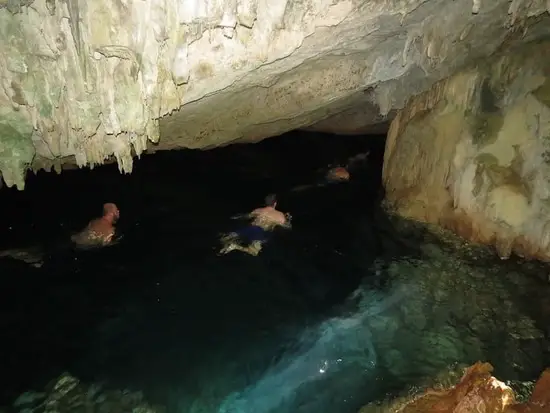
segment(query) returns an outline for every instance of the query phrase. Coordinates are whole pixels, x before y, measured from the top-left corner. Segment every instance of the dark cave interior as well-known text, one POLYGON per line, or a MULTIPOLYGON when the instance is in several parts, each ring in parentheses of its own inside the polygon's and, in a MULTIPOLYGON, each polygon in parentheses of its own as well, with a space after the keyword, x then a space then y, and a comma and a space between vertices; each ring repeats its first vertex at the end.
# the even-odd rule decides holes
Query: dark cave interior
MULTIPOLYGON (((29 174, 24 192, 4 187, 0 192, 0 249, 37 248, 46 251, 43 268, 35 269, 21 262, 9 259, 0 260, 1 271, 8 280, 9 287, 3 288, 1 301, 5 312, 0 321, 8 353, 14 355, 1 366, 2 375, 11 377, 0 401, 7 402, 33 384, 46 381, 70 366, 78 371, 73 361, 81 357, 95 325, 111 313, 117 302, 133 294, 153 294, 151 272, 156 261, 164 268, 174 261, 185 260, 187 267, 209 267, 208 261, 217 259, 212 249, 216 244, 217 234, 234 224, 227 217, 262 205, 266 193, 278 194, 280 209, 292 211, 296 234, 303 228, 310 228, 295 240, 287 239, 286 250, 290 260, 306 245, 320 243, 314 237, 329 234, 335 244, 344 243, 350 238, 345 232, 358 223, 348 218, 358 211, 367 212, 381 196, 380 178, 385 136, 338 136, 313 132, 296 131, 256 144, 241 144, 206 151, 190 150, 159 152, 135 160, 133 174, 121 175, 115 163, 96 168, 64 171, 59 175, 42 171, 35 175, 29 174), (100 213, 103 202, 115 202, 122 212, 117 230, 125 236, 120 244, 102 251, 77 252, 68 247, 67 238, 100 213), (320 182, 329 165, 343 165, 349 157, 370 150, 368 162, 354 170, 353 178, 345 191, 341 188, 313 187, 305 191, 293 191, 293 188, 320 182)), ((334 288, 334 297, 327 301, 338 302, 358 284, 357 276, 351 275, 335 282, 342 288, 334 288)), ((319 258, 323 251, 307 256, 309 262, 319 258)), ((328 303, 321 300, 314 305, 326 308, 328 303)), ((239 262, 243 257, 226 257, 230 261, 239 262)), ((370 254, 377 248, 373 243, 370 254)))
POLYGON ((39 253, 43 263, 38 269, 18 260, 0 257, 0 271, 6 282, 0 293, 0 329, 3 333, 4 355, 0 367, 4 384, 0 389, 0 406, 9 404, 23 391, 39 389, 66 370, 87 383, 105 382, 113 388, 143 391, 147 400, 168 406, 168 412, 190 411, 194 402, 205 406, 204 411, 233 412, 237 403, 274 405, 261 411, 294 412, 299 404, 304 412, 355 413, 367 402, 382 399, 421 384, 458 362, 468 365, 480 359, 492 362, 499 380, 533 380, 550 359, 546 319, 540 317, 546 290, 535 277, 544 266, 514 258, 504 263, 484 246, 474 255, 462 254, 453 243, 440 240, 422 226, 402 227, 379 207, 384 194, 381 181, 385 136, 339 136, 312 132, 296 131, 255 144, 241 144, 205 151, 189 150, 158 152, 135 161, 133 174, 121 175, 115 163, 94 169, 68 170, 59 175, 43 172, 28 177, 26 190, 0 189, 0 251, 17 248, 39 253), (278 194, 278 209, 292 214, 292 230, 276 231, 258 258, 235 252, 219 257, 219 236, 244 224, 231 217, 262 205, 267 194, 278 194), (96 250, 80 251, 73 248, 68 237, 100 213, 103 202, 116 202, 122 214, 116 230, 124 237, 116 245, 96 250), (351 179, 346 183, 328 184, 323 180, 328 167, 346 164, 351 157, 369 151, 367 160, 350 167, 351 179), (310 373, 311 363, 317 368, 331 358, 345 362, 321 380, 310 373), (518 326, 530 325, 533 331, 514 330, 518 326), (284 400, 285 391, 294 396, 284 400))

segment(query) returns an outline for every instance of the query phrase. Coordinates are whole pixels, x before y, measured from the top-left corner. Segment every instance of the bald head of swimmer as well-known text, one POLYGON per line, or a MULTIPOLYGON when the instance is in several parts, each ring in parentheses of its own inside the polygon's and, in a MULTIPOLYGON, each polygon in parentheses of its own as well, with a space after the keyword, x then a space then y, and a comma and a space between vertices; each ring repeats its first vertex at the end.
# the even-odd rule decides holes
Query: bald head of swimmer
POLYGON ((112 203, 105 203, 103 206, 103 214, 102 219, 109 223, 110 225, 115 224, 118 220, 120 216, 120 212, 116 204, 112 203))

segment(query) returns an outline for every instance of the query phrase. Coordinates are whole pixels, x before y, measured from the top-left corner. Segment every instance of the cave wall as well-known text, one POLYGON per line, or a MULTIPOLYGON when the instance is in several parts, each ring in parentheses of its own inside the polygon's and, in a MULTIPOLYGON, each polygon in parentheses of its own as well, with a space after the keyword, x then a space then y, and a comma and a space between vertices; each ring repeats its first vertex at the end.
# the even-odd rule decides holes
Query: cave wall
POLYGON ((533 43, 477 63, 449 78, 436 84, 428 91, 410 99, 391 124, 386 147, 383 176, 387 205, 401 215, 427 222, 439 224, 470 240, 494 245, 501 258, 507 258, 512 253, 550 261, 550 41, 533 43))
POLYGON ((548 15, 548 0, 384 0, 368 1, 346 0, 75 0, 0 0, 0 171, 7 186, 24 187, 26 169, 60 169, 66 165, 93 166, 115 159, 121 172, 131 172, 135 155, 159 149, 208 148, 236 142, 252 142, 309 125, 315 130, 333 131, 338 123, 350 131, 364 131, 369 124, 383 122, 412 95, 422 92, 472 59, 492 53, 513 36, 518 42, 532 19, 548 15))

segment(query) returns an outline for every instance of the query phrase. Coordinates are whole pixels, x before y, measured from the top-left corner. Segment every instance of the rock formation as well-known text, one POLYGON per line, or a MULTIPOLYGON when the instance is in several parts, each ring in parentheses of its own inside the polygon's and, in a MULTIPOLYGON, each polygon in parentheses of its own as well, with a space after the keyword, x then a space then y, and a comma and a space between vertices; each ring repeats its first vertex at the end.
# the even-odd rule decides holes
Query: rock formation
POLYGON ((104 390, 101 386, 93 384, 89 385, 82 383, 76 378, 65 372, 58 379, 53 381, 41 392, 26 392, 20 395, 13 404, 12 411, 23 413, 66 413, 79 411, 92 413, 99 412, 165 413, 165 409, 160 407, 154 407, 145 402, 142 394, 138 392, 111 390, 104 390))
POLYGON ((449 76, 468 61, 491 54, 506 42, 522 41, 522 36, 535 37, 548 30, 548 0, 382 0, 361 2, 353 0, 280 1, 232 0, 134 0, 120 1, 0 0, 0 170, 7 185, 23 189, 26 169, 54 168, 59 171, 63 165, 94 166, 115 158, 122 172, 131 172, 133 159, 148 149, 148 142, 158 143, 156 149, 205 148, 236 142, 251 142, 308 125, 317 130, 337 131, 341 124, 345 132, 364 131, 366 126, 386 121, 411 96, 424 91, 436 81, 449 76))
POLYGON ((0 251, 0 259, 6 258, 10 258, 14 260, 23 262, 32 266, 38 268, 42 267, 43 263, 44 253, 40 248, 36 247, 26 248, 28 249, 21 248, 9 249, 0 251))
POLYGON ((375 411, 379 412, 384 411, 398 413, 539 413, 546 413, 550 411, 550 369, 546 370, 541 376, 528 400, 522 403, 517 403, 514 391, 508 386, 491 375, 493 369, 490 364, 478 362, 467 369, 459 383, 455 386, 449 389, 428 390, 414 401, 402 401, 387 409, 382 409, 371 406, 366 406, 359 413, 369 413, 375 411))
POLYGON ((494 245, 502 259, 513 253, 550 261, 550 58, 550 42, 536 42, 493 58, 490 62, 482 61, 435 85, 428 91, 411 99, 392 122, 386 147, 383 176, 388 205, 401 215, 447 227, 470 240, 494 245))
MULTIPOLYGON (((450 388, 429 389, 414 399, 406 398, 395 401, 386 406, 371 404, 361 409, 359 413, 380 413, 385 412, 406 413, 547 413, 550 409, 550 368, 543 372, 527 400, 519 403, 513 389, 491 375, 493 369, 490 364, 478 362, 467 369, 458 384, 450 388)), ((133 393, 128 391, 104 390, 98 385, 86 385, 66 372, 46 387, 44 392, 27 392, 18 397, 12 408, 13 412, 30 413, 67 413, 76 411, 97 412, 128 412, 151 413, 167 411, 163 406, 152 406, 145 402, 141 393, 133 393)))

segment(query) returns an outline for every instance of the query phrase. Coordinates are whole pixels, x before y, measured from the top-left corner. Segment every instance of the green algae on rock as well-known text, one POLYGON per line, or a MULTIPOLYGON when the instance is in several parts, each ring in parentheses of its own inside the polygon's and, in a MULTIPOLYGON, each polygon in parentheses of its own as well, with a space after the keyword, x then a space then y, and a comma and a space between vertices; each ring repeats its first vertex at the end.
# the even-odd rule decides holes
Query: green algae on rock
POLYGON ((550 148, 550 108, 546 103, 548 83, 550 78, 550 60, 539 57, 550 53, 550 41, 532 43, 519 49, 503 52, 490 62, 477 63, 439 83, 426 93, 412 98, 392 123, 387 141, 384 169, 384 180, 388 205, 403 216, 445 226, 471 241, 492 244, 501 258, 506 259, 513 253, 523 256, 550 261, 550 210, 548 186, 550 182, 550 167, 547 154, 550 148), (424 125, 418 129, 419 117, 424 125), (428 129, 436 132, 425 133, 428 129))
MULTIPOLYGON (((237 142, 254 142, 298 128, 310 127, 322 131, 353 133, 380 128, 410 98, 475 60, 486 59, 503 45, 520 44, 547 34, 549 7, 541 2, 495 0, 491 2, 438 0, 371 1, 359 6, 352 0, 281 1, 270 4, 256 0, 242 0, 226 2, 163 0, 116 2, 110 1, 6 0, 0 1, 0 76, 4 81, 0 93, 0 106, 24 114, 35 130, 36 155, 30 168, 41 169, 53 164, 88 167, 116 160, 122 173, 131 173, 135 157, 147 150, 186 148, 205 149, 237 142)), ((498 100, 501 89, 489 82, 486 87, 487 103, 498 100)), ((494 129, 493 122, 479 123, 483 128, 494 129)))
POLYGON ((10 187, 15 184, 19 190, 24 189, 25 183, 24 177, 27 169, 30 165, 35 155, 35 149, 31 137, 31 128, 24 125, 20 126, 21 131, 16 129, 11 125, 0 120, 0 172, 6 185, 10 187))

